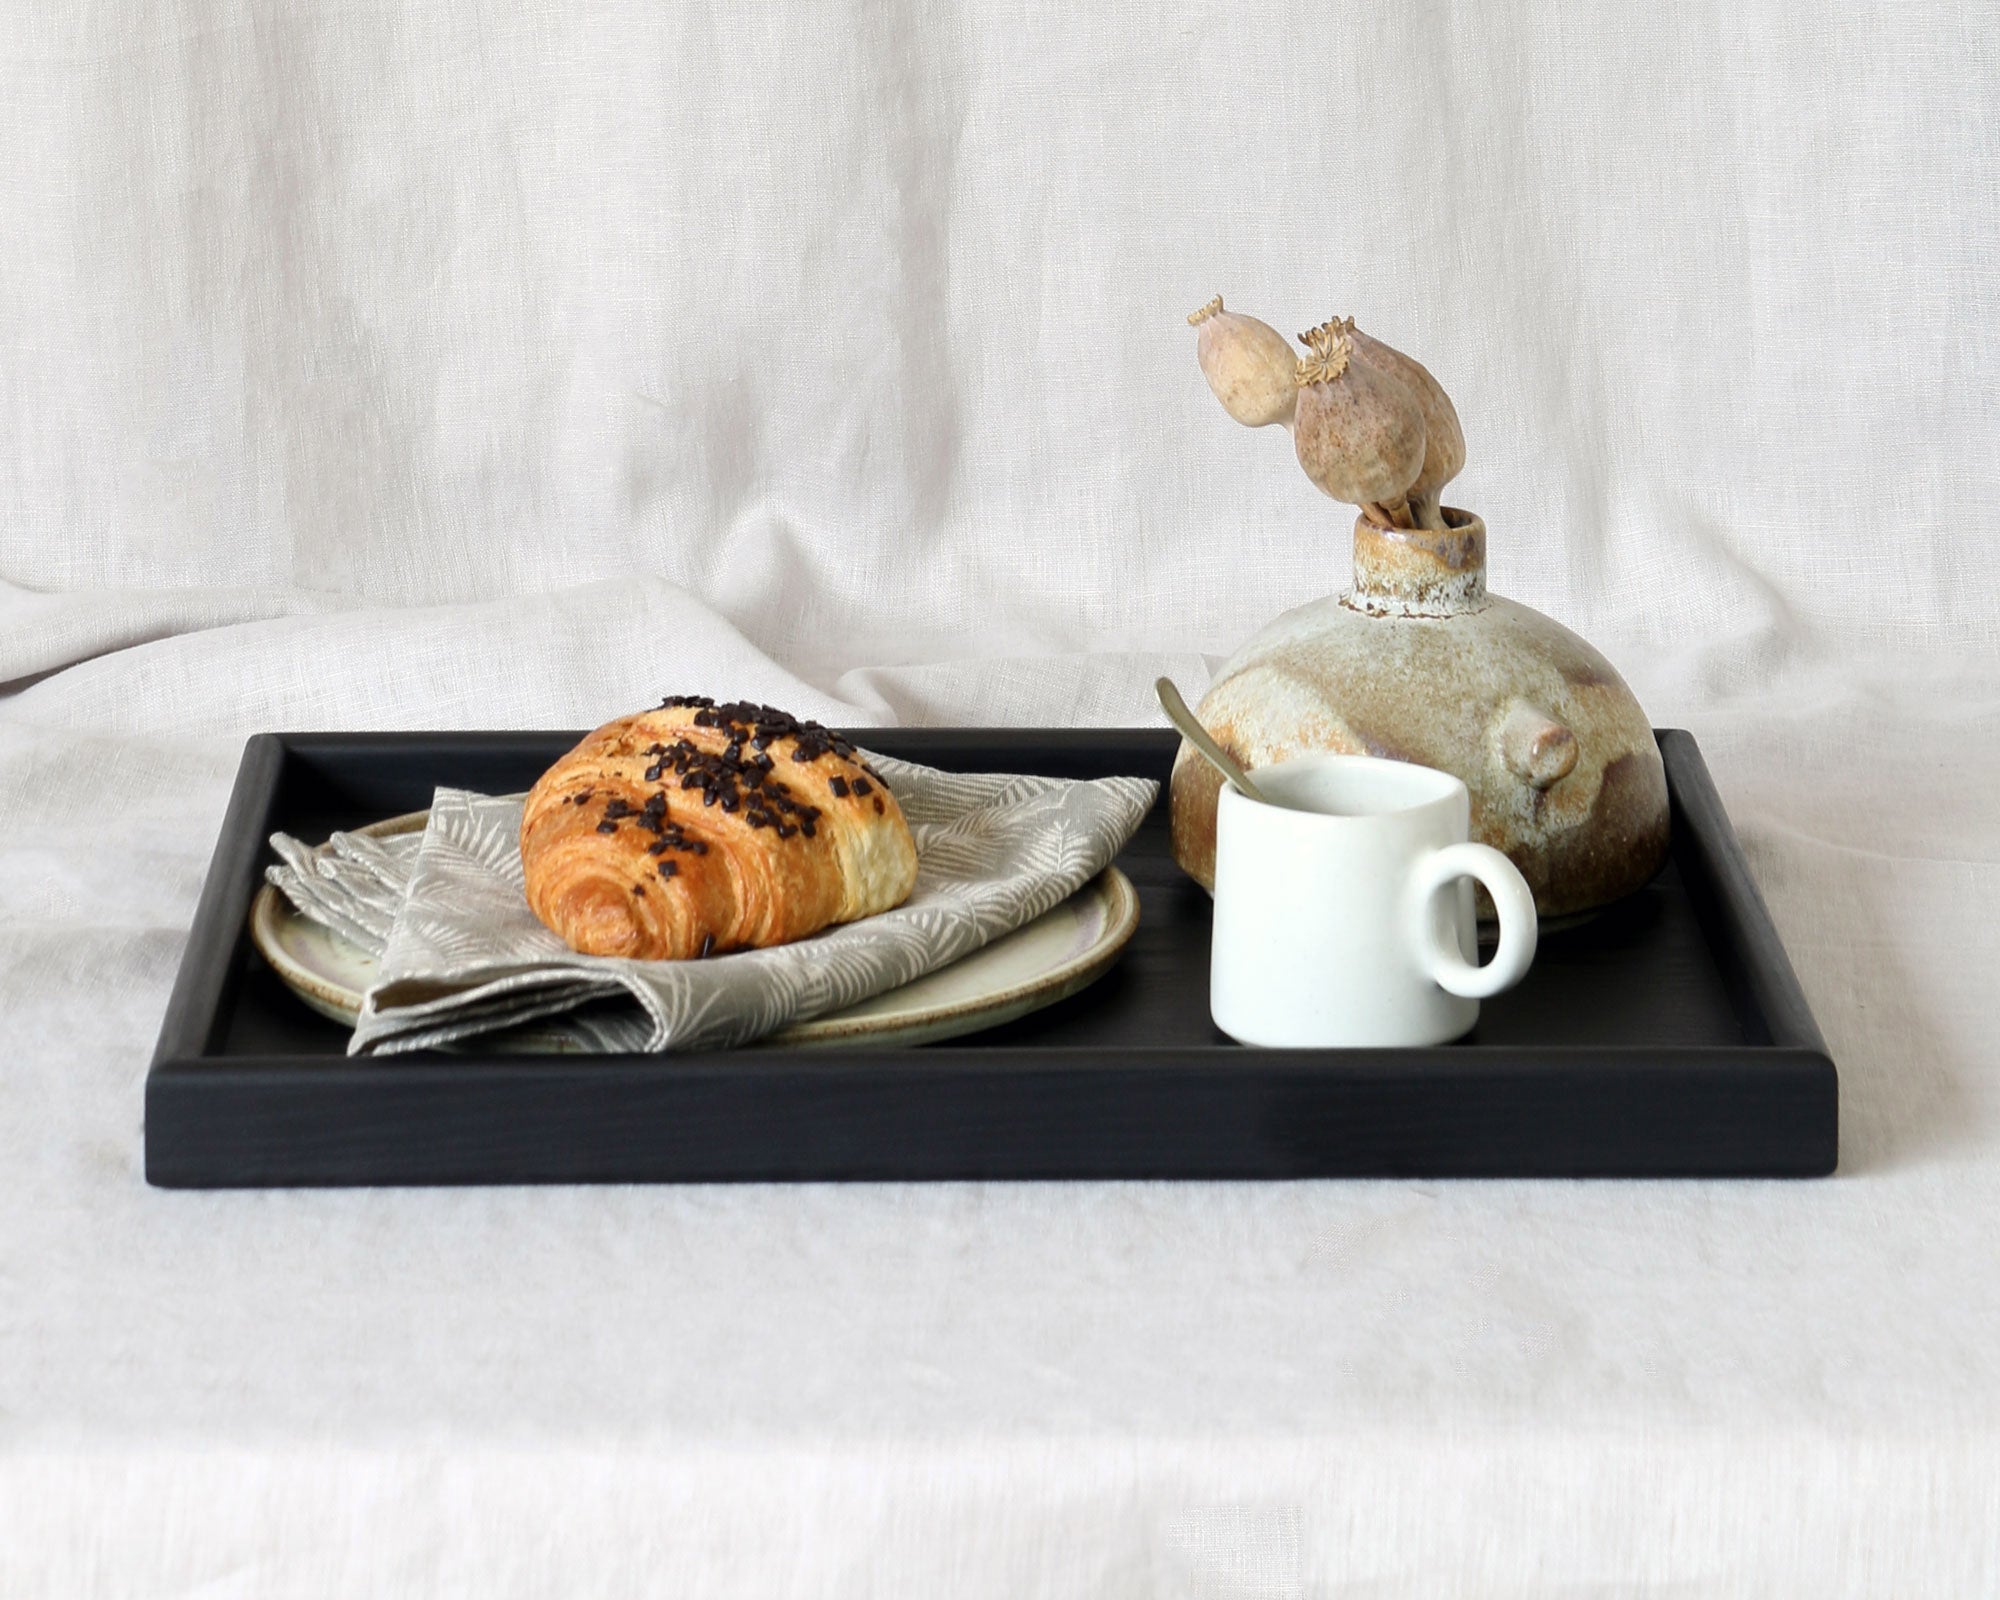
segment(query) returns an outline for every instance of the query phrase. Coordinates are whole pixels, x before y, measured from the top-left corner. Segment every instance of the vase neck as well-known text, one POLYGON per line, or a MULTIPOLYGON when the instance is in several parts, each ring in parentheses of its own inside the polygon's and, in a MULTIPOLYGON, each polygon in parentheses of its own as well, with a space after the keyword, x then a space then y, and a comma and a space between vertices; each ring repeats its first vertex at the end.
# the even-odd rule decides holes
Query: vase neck
POLYGON ((1480 610, 1486 603, 1484 522, 1476 515, 1453 508, 1442 508, 1443 530, 1383 527, 1363 515, 1355 522, 1353 550, 1353 587, 1348 598, 1359 609, 1395 614, 1440 616, 1480 610))

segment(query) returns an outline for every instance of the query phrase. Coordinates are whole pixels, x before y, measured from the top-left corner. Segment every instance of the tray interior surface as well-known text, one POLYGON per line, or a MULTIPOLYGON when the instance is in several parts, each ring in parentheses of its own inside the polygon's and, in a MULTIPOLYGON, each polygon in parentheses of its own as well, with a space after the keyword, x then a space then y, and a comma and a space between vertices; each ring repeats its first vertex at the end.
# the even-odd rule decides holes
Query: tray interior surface
MULTIPOLYGON (((1540 1047, 1755 1048, 1771 1044, 1768 1022, 1717 944, 1701 895, 1689 892, 1686 830, 1677 825, 1675 854, 1655 880, 1636 895, 1576 925, 1544 932, 1534 967, 1520 987, 1483 1003, 1479 1025, 1454 1051, 1540 1047)), ((1209 897, 1180 873, 1170 857, 1166 807, 1160 805, 1118 859, 1142 897, 1141 927, 1117 967, 1079 995, 1016 1022, 919 1050, 1016 1052, 1058 1046, 1108 1052, 1199 1046, 1238 1052, 1208 1017, 1209 897)), ((424 742, 421 736, 302 736, 290 746, 264 832, 280 828, 314 843, 334 830, 425 805, 440 782, 501 793, 524 788, 572 742, 572 735, 522 733, 424 742)), ((1046 771, 1074 777, 1133 771, 1164 779, 1175 747, 1172 735, 1129 732, 1053 743, 1029 733, 879 730, 856 735, 880 751, 951 767, 1046 771)), ((342 1056, 346 1031, 302 1006, 240 934, 233 955, 234 981, 224 995, 205 1059, 342 1056)))

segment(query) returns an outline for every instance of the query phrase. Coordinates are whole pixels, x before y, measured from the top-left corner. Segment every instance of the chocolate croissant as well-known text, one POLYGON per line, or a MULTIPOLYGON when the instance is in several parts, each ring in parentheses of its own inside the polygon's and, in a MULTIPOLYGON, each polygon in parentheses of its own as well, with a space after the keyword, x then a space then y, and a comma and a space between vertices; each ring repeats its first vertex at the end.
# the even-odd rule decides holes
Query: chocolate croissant
POLYGON ((785 943, 901 904, 916 882, 917 851, 901 809, 889 788, 850 743, 820 726, 764 706, 675 695, 657 709, 617 719, 596 730, 544 773, 526 797, 520 837, 528 901, 540 920, 579 953, 643 959, 684 959, 785 943))

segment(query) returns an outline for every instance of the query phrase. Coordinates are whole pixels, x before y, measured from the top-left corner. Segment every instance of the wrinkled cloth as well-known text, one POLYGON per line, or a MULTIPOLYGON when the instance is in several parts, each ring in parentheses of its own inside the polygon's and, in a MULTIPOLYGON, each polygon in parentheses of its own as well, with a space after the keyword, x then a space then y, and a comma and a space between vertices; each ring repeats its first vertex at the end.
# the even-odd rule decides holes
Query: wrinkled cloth
POLYGON ((898 907, 797 942, 706 961, 639 961, 579 955, 541 923, 527 904, 520 849, 521 797, 489 797, 441 787, 421 835, 380 841, 355 833, 337 833, 321 855, 282 833, 271 840, 282 860, 266 874, 302 914, 333 929, 380 962, 350 1043, 350 1053, 392 1053, 435 1047, 536 1023, 537 1044, 601 1052, 688 1050, 744 1044, 798 1022, 843 1009, 946 966, 1050 910, 1112 862, 1152 807, 1159 785, 1138 777, 1079 781, 1009 774, 960 774, 869 754, 899 800, 918 850, 919 874, 909 897, 898 907), (622 996, 635 1004, 609 1009, 601 1003, 622 996))
POLYGON ((2000 1067, 1991 966, 2000 877, 2000 617, 1990 576, 2000 329, 2000 28, 1969 0, 1749 0, 1725 6, 927 3, 906 0, 13 4, 0 17, 0 1598, 290 1600, 340 1595, 1177 1600, 1654 1600, 2000 1594, 2000 1067), (675 691, 765 701, 829 724, 1157 725, 1156 674, 1194 696, 1251 629, 1346 582, 1351 517, 1305 482, 1283 430, 1237 428, 1202 384, 1184 315, 1216 293, 1288 334, 1344 313, 1426 364, 1456 401, 1469 456, 1445 498, 1485 518, 1493 585, 1598 645, 1658 723, 1694 731, 1842 1076, 1841 1174, 1827 1182, 1411 1182, 837 1185, 164 1194, 143 1182, 143 1080, 245 739, 261 729, 586 728, 675 691))

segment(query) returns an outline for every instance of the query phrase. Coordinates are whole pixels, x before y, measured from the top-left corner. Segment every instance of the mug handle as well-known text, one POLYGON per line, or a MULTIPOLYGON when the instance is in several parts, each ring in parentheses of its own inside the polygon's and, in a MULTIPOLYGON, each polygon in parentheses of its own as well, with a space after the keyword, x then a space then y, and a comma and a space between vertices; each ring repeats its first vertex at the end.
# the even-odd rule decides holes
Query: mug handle
POLYGON ((1450 993, 1464 998, 1484 999, 1513 986, 1527 973, 1537 948, 1538 926, 1533 896, 1521 873, 1503 853, 1485 844, 1461 841, 1438 850, 1419 863, 1412 874, 1416 937, 1421 961, 1433 980, 1450 993), (1495 957, 1483 967, 1468 961, 1457 947, 1456 919, 1433 915, 1433 899, 1442 888, 1468 875, 1486 888, 1497 909, 1500 935, 1495 957))

